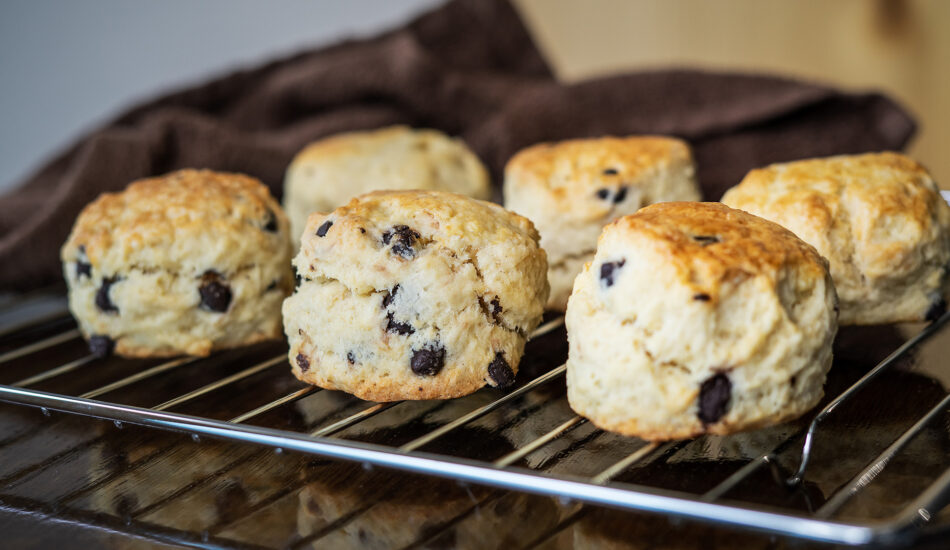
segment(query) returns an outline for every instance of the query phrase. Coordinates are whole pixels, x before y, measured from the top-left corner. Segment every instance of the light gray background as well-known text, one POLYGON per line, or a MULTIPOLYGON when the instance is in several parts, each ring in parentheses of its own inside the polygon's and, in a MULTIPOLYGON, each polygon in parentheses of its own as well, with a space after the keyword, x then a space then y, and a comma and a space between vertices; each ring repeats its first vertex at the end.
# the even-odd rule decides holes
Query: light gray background
POLYGON ((57 0, 3 0, 0 6, 0 194, 77 137, 132 104, 183 85, 187 85, 307 47, 325 44, 345 37, 369 35, 395 25, 436 4, 441 0, 282 0, 276 3, 262 0, 57 0))

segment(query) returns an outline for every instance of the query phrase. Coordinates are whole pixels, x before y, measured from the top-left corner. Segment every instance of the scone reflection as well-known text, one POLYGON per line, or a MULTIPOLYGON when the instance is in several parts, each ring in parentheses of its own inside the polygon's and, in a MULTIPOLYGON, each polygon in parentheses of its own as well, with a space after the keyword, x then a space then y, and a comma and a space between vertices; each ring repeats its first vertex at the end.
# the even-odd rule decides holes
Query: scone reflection
POLYGON ((337 471, 305 486, 299 494, 298 527, 300 547, 353 549, 402 548, 415 544, 425 548, 491 549, 500 548, 515 548, 553 527, 558 519, 558 509, 551 499, 464 485, 451 481, 378 470, 366 471, 357 465, 340 464, 329 466, 337 471))

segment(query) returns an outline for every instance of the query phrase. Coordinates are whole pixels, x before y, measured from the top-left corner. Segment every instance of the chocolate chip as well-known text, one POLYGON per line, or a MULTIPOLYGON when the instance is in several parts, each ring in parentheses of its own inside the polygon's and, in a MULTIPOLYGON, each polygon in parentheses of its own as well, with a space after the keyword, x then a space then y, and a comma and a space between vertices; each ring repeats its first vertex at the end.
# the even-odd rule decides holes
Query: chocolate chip
POLYGON ((616 175, 620 172, 615 168, 608 168, 604 170, 603 171, 603 175, 616 175))
POLYGON ((702 246, 708 246, 708 245, 720 242, 719 237, 712 235, 696 235, 691 237, 696 241, 702 244, 702 246))
POLYGON ((310 365, 309 358, 302 353, 298 353, 296 357, 296 362, 300 369, 302 373, 308 372, 310 365))
POLYGON ((599 199, 603 200, 607 200, 610 195, 610 190, 606 188, 602 188, 596 191, 596 195, 599 199))
POLYGON ((613 199, 613 203, 616 204, 622 202, 626 198, 628 189, 626 186, 621 186, 616 194, 613 199))
POLYGON ((297 267, 292 267, 293 271, 294 271, 295 287, 295 292, 300 285, 302 281, 302 277, 299 274, 296 268, 297 267))
POLYGON ((433 376, 438 374, 444 366, 445 356, 445 350, 441 343, 438 342, 429 344, 424 348, 412 351, 412 355, 410 361, 411 370, 416 374, 422 376, 433 376))
POLYGON ((400 288, 400 284, 396 284, 393 288, 384 295, 382 302, 382 307, 387 308, 391 305, 394 298, 400 288))
POLYGON ((118 308, 113 303, 109 295, 110 289, 113 284, 119 280, 119 276, 113 276, 115 277, 104 278, 100 287, 95 296, 95 303, 99 310, 105 312, 109 313, 113 312, 118 313, 118 308))
POLYGON ((601 265, 600 276, 601 279, 607 287, 613 286, 614 281, 615 271, 620 268, 625 264, 625 260, 621 260, 616 262, 606 262, 601 265))
POLYGON ((277 287, 278 281, 275 279, 266 287, 265 292, 268 292, 276 289, 277 287))
POLYGON ((210 269, 201 276, 201 285, 198 289, 201 301, 200 308, 208 311, 217 312, 225 312, 228 308, 232 298, 232 294, 229 286, 224 283, 220 274, 210 269))
POLYGON ((100 359, 110 356, 114 349, 114 342, 110 337, 103 335, 93 335, 89 338, 88 345, 90 352, 93 356, 100 359))
POLYGON ((324 237, 332 226, 334 222, 327 220, 319 227, 316 233, 317 237, 324 237))
POLYGON ((491 378, 499 388, 504 388, 509 386, 515 382, 515 374, 504 356, 504 352, 497 352, 494 358, 488 366, 488 373, 491 378))
POLYGON ((731 383, 728 377, 722 373, 718 373, 713 376, 702 383, 699 396, 699 408, 698 417, 705 424, 711 424, 717 422, 726 413, 729 403, 731 395, 731 383))
POLYGON ((76 278, 81 280, 82 276, 91 277, 91 264, 80 261, 76 261, 76 278))
POLYGON ((278 226, 276 217, 272 211, 268 211, 265 218, 265 222, 263 227, 265 231, 272 232, 278 232, 278 226))
POLYGON ((502 313, 503 309, 500 303, 499 297, 495 296, 490 302, 491 308, 491 315, 493 319, 496 323, 501 323, 500 314, 502 313))
POLYGON ((352 351, 348 351, 346 357, 349 364, 352 365, 356 363, 356 359, 355 356, 352 351))
POLYGON ((387 231, 383 234, 382 239, 384 244, 388 245, 392 242, 391 252, 407 259, 412 259, 415 255, 415 251, 413 248, 415 241, 420 238, 420 234, 405 225, 398 225, 387 231))
POLYGON ((361 234, 365 234, 366 233, 366 229, 361 227, 359 229, 361 233, 361 234))
POLYGON ((79 245, 78 250, 80 257, 76 263, 76 275, 77 279, 81 279, 82 276, 91 277, 91 264, 85 260, 88 260, 84 245, 79 245))
POLYGON ((77 279, 84 275, 91 278, 91 264, 87 260, 86 250, 84 245, 78 245, 78 252, 79 258, 76 263, 76 273, 77 279))
POLYGON ((703 293, 698 293, 693 295, 693 300, 707 302, 711 300, 711 296, 709 294, 703 293))
POLYGON ((410 335, 414 333, 414 328, 409 324, 394 320, 394 314, 390 311, 387 315, 387 321, 388 319, 386 330, 389 332, 401 335, 410 335))
POLYGON ((947 303, 942 296, 935 296, 932 300, 928 309, 925 315, 925 320, 932 322, 940 318, 947 310, 947 303))

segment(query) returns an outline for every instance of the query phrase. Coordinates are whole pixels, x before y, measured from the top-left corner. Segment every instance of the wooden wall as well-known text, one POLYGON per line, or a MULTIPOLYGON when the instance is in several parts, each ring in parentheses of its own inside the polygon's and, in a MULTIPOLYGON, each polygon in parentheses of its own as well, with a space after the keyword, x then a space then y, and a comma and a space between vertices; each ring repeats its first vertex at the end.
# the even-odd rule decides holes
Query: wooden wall
POLYGON ((927 165, 944 188, 950 187, 950 0, 515 0, 559 76, 567 81, 616 72, 673 65, 779 73, 855 90, 883 90, 912 112, 920 126, 909 152, 927 165))

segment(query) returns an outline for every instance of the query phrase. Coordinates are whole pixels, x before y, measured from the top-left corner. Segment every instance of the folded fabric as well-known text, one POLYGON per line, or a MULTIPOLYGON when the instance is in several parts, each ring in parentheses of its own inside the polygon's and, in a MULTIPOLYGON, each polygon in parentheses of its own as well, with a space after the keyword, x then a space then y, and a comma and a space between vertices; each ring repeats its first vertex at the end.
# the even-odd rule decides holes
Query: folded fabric
POLYGON ((398 29, 371 39, 351 41, 297 55, 172 94, 134 108, 79 140, 0 200, 0 288, 24 290, 61 280, 58 251, 80 209, 102 192, 119 190, 135 179, 186 167, 242 172, 262 179, 279 197, 284 170, 294 154, 308 142, 337 132, 400 124, 435 128, 461 137, 487 162, 498 185, 505 161, 520 148, 541 141, 612 134, 667 134, 684 138, 694 146, 705 199, 716 200, 750 168, 770 163, 814 156, 902 148, 915 131, 912 119, 889 99, 878 94, 851 94, 783 78, 678 70, 654 71, 599 79, 568 85, 558 84, 515 11, 506 0, 453 0, 398 29))

